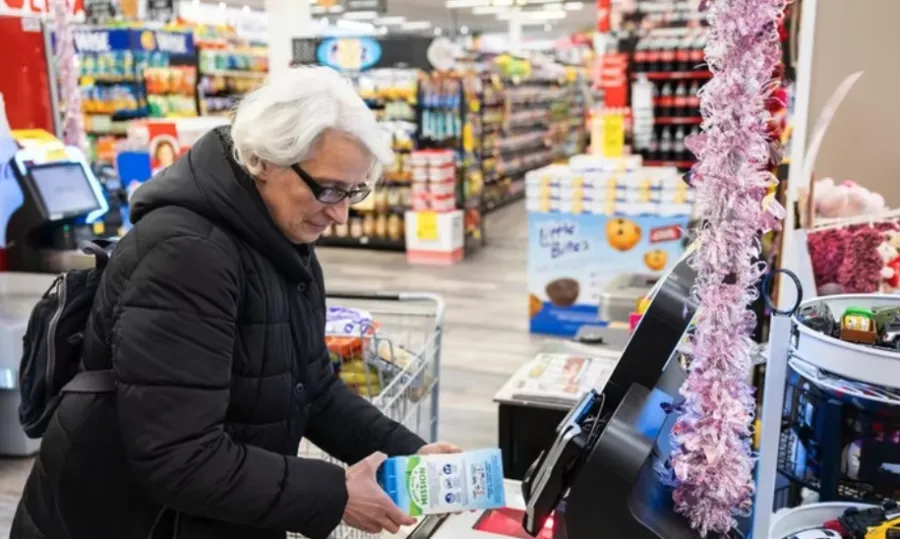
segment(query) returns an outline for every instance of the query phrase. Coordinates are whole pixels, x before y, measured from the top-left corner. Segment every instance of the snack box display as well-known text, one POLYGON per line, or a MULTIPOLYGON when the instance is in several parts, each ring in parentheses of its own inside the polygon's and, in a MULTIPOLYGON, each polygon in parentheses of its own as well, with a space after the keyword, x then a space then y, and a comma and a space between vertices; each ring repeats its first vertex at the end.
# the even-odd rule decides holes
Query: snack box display
POLYGON ((411 516, 454 513, 472 510, 483 510, 501 508, 506 505, 503 477, 502 455, 499 449, 493 448, 453 454, 420 455, 393 457, 386 460, 377 472, 378 483, 402 511, 411 516))

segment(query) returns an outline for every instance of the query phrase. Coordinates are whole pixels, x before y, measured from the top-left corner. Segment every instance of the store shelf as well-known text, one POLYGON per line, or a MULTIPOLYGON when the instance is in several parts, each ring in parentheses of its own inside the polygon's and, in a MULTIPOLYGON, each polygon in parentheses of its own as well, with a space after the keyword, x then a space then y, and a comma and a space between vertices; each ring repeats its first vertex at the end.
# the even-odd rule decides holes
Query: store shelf
POLYGON ((205 70, 200 73, 201 76, 229 76, 264 79, 268 76, 267 72, 248 71, 238 70, 205 70))
POLYGON ((402 240, 392 240, 380 238, 368 237, 361 237, 357 238, 349 237, 327 236, 322 236, 317 243, 318 246, 327 247, 359 248, 388 251, 405 251, 405 242, 402 240))
POLYGON ((644 166, 649 167, 674 167, 678 168, 683 169, 691 168, 695 163, 694 161, 667 161, 649 160, 645 160, 643 163, 644 166))
POLYGON ((703 118, 698 116, 696 117, 658 117, 654 118, 654 123, 657 125, 697 125, 702 124, 703 118))
POLYGON ((700 80, 712 78, 712 73, 708 71, 679 71, 677 72, 654 72, 632 73, 632 78, 637 79, 640 75, 644 75, 649 80, 700 80))

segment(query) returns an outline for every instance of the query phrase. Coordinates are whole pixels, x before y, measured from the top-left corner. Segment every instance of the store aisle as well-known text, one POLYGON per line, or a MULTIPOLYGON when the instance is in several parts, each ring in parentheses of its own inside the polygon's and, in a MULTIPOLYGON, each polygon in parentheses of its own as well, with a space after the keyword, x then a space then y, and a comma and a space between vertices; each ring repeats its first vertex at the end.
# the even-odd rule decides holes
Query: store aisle
MULTIPOLYGON (((342 249, 319 249, 319 255, 324 267, 327 286, 331 289, 365 289, 391 291, 423 291, 443 294, 447 307, 443 354, 440 437, 468 448, 496 446, 496 409, 491 400, 495 392, 518 367, 533 356, 543 339, 528 335, 526 312, 526 235, 524 204, 518 203, 489 215, 486 224, 490 245, 461 264, 450 267, 409 266, 402 254, 342 249)), ((0 539, 5 539, 16 503, 30 466, 30 459, 0 460, 0 539)))
POLYGON ((517 203, 489 215, 486 222, 489 246, 462 263, 447 267, 409 266, 402 254, 340 249, 319 249, 319 256, 324 268, 327 289, 366 289, 390 291, 425 291, 444 295, 447 307, 443 353, 442 386, 439 433, 441 437, 467 448, 496 446, 496 409, 491 400, 494 394, 518 367, 533 356, 543 339, 529 335, 527 326, 526 261, 527 228, 524 204, 517 203))

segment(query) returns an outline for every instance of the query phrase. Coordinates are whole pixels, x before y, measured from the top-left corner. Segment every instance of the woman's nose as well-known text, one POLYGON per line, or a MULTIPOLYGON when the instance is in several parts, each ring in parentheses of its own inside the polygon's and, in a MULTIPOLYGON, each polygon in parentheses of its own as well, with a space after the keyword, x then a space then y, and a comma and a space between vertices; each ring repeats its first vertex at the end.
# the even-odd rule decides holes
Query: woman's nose
POLYGON ((336 204, 329 205, 325 211, 326 215, 334 222, 338 224, 344 224, 348 221, 350 204, 347 198, 336 204))

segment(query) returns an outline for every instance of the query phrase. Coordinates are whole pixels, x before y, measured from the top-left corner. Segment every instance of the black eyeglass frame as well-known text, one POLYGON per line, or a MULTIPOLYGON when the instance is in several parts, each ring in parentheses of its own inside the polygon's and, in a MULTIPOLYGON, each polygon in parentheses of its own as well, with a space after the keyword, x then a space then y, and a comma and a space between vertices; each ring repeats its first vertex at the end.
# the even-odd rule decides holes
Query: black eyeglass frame
POLYGON ((345 199, 349 199, 351 204, 356 204, 366 199, 372 193, 372 188, 365 184, 349 190, 338 187, 327 187, 323 186, 314 178, 304 170, 297 164, 291 166, 291 168, 309 188, 317 200, 322 203, 331 205, 340 203, 345 199))

